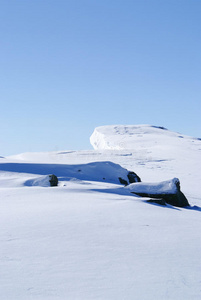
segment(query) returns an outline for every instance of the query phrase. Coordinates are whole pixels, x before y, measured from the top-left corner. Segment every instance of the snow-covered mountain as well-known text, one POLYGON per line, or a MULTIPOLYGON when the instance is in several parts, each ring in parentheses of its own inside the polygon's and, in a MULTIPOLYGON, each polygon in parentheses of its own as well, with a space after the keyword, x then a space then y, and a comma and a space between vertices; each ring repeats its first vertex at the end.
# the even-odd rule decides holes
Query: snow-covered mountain
POLYGON ((74 299, 78 300, 93 299, 115 300, 196 299, 201 297, 200 285, 201 271, 200 264, 201 254, 201 234, 199 229, 201 224, 201 198, 199 188, 200 180, 201 140, 178 134, 156 126, 142 125, 129 126, 117 125, 96 128, 90 139, 95 150, 77 151, 65 151, 41 153, 24 153, 8 157, 0 158, 0 209, 1 213, 0 224, 0 237, 1 280, 0 291, 2 300, 45 299, 74 299), (157 187, 157 182, 167 182, 177 176, 180 180, 181 188, 191 204, 189 209, 147 203, 146 198, 141 198, 130 193, 129 189, 118 183, 118 176, 126 178, 127 170, 136 172, 147 186, 157 187), (59 187, 47 187, 47 176, 51 172, 59 177, 59 187))

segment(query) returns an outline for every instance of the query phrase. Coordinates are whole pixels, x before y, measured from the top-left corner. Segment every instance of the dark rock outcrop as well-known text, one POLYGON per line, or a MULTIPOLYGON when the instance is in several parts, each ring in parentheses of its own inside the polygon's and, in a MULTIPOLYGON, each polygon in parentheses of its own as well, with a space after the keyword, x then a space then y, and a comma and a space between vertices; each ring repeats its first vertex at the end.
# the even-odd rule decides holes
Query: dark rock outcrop
POLYGON ((132 171, 128 171, 127 177, 128 179, 128 181, 122 178, 123 177, 118 177, 120 183, 125 185, 126 186, 129 184, 139 182, 141 182, 141 180, 139 176, 134 172, 132 171))
POLYGON ((165 201, 167 203, 171 205, 179 207, 183 207, 190 206, 190 205, 187 199, 184 194, 180 191, 177 191, 177 193, 172 195, 164 195, 163 198, 165 201))
MULTIPOLYGON (((190 205, 187 199, 184 194, 180 191, 178 191, 174 194, 157 194, 143 193, 139 193, 135 192, 134 194, 135 194, 142 197, 148 197, 153 198, 160 200, 162 199, 168 204, 179 207, 183 207, 190 206, 190 205)), ((157 200, 156 201, 157 204, 157 200)), ((153 200, 152 202, 154 202, 153 200)))
POLYGON ((49 179, 50 185, 51 187, 59 185, 58 184, 58 179, 56 175, 52 174, 53 175, 49 175, 49 179))
POLYGON ((122 178, 123 177, 118 177, 120 183, 125 185, 126 187, 128 185, 128 181, 122 178))
POLYGON ((129 181, 129 183, 141 182, 141 180, 139 176, 135 173, 131 171, 129 171, 127 176, 129 181))
POLYGON ((157 198, 153 199, 150 199, 146 201, 149 203, 154 203, 158 204, 163 205, 165 206, 166 204, 165 200, 160 198, 156 199, 157 198))
POLYGON ((152 203, 154 198, 155 200, 156 198, 156 203, 160 203, 157 201, 163 201, 168 204, 179 207, 185 207, 190 206, 188 201, 184 194, 181 192, 180 187, 180 182, 178 178, 174 178, 174 179, 158 183, 150 184, 152 183, 134 183, 130 185, 127 187, 130 191, 130 192, 139 196, 144 197, 152 198, 152 203))

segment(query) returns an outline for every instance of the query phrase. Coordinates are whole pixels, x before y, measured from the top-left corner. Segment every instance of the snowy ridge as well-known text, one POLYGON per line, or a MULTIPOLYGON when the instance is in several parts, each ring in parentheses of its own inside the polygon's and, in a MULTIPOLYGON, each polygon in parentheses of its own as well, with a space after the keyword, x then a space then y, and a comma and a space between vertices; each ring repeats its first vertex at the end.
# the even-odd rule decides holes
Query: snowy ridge
POLYGON ((150 148, 165 147, 169 145, 181 146, 186 143, 191 143, 200 140, 194 138, 170 131, 163 127, 160 127, 148 125, 117 125, 115 126, 112 125, 108 126, 96 127, 93 133, 90 138, 90 141, 95 150, 104 150, 111 149, 109 150, 117 149, 115 150, 128 149, 150 148))

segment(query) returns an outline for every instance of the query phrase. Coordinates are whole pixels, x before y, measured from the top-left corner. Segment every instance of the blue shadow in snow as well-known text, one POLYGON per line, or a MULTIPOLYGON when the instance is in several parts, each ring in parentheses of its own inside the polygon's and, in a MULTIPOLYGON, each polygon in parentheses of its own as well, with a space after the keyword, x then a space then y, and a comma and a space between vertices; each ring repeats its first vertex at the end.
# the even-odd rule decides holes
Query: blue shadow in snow
MULTIPOLYGON (((133 195, 129 192, 124 189, 123 187, 118 187, 120 188, 113 188, 115 189, 110 188, 106 189, 92 189, 92 191, 103 193, 115 194, 118 195, 129 196, 133 197, 135 195, 133 195)), ((138 197, 137 195, 136 197, 138 197)))
POLYGON ((97 174, 99 165, 98 163, 94 164, 94 163, 83 164, 77 165, 52 164, 40 163, 42 164, 36 163, 0 163, 0 171, 14 172, 19 173, 23 173, 39 175, 44 175, 55 174, 59 179, 59 181, 68 181, 74 178, 81 180, 92 181, 112 182, 111 181, 101 177, 101 174, 98 178, 98 174, 95 178, 94 174, 97 174), (98 168, 94 169, 87 168, 85 167, 91 166, 93 167, 93 165, 98 168))
POLYGON ((157 206, 158 207, 171 209, 181 211, 179 210, 182 210, 177 207, 175 207, 171 205, 166 203, 165 205, 158 204, 155 202, 150 202, 147 200, 143 200, 143 202, 145 202, 151 205, 157 206))
POLYGON ((180 210, 179 208, 169 205, 170 204, 163 205, 155 203, 149 202, 142 197, 135 194, 133 194, 128 191, 123 188, 125 187, 119 187, 121 188, 109 189, 111 188, 105 189, 92 189, 92 191, 94 191, 102 193, 116 194, 117 195, 128 196, 137 198, 145 203, 152 205, 159 206, 157 207, 172 209, 176 210, 180 210))
POLYGON ((197 211, 200 211, 201 213, 201 207, 197 206, 192 206, 188 207, 185 207, 185 209, 197 211))
POLYGON ((67 166, 66 165, 58 164, 49 164, 21 163, 1 163, 0 166, 0 171, 14 172, 19 173, 24 173, 33 174, 44 175, 58 173, 59 176, 66 176, 67 174, 66 170, 67 166))
POLYGON ((47 175, 52 174, 56 175, 59 179, 59 181, 68 181, 74 178, 79 180, 88 181, 93 181, 113 183, 118 183, 118 175, 113 177, 113 173, 115 174, 116 170, 118 171, 121 167, 115 163, 104 161, 106 162, 93 162, 85 164, 57 164, 35 163, 0 163, 0 171, 4 171, 18 173, 23 173, 39 175, 47 175))

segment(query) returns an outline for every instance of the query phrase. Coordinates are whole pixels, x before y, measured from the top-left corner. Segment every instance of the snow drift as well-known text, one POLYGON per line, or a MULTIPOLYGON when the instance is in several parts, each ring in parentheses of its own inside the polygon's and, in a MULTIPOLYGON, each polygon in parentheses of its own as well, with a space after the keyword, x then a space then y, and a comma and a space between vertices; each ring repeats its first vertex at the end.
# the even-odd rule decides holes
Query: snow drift
POLYGON ((55 174, 59 179, 59 181, 66 181, 70 180, 74 178, 75 179, 87 181, 91 181, 106 182, 110 183, 119 184, 119 178, 126 180, 128 180, 128 170, 122 167, 118 164, 113 163, 109 161, 101 162, 97 162, 82 164, 73 165, 61 164, 42 164, 22 162, 7 162, 6 160, 2 163, 0 163, 0 172, 19 174, 23 173, 28 175, 25 176, 31 177, 27 174, 43 175, 38 177, 34 176, 34 178, 29 180, 25 182, 25 185, 30 186, 49 186, 49 174, 55 174))
POLYGON ((52 182, 52 177, 54 177, 56 176, 52 174, 50 175, 45 175, 41 176, 25 181, 24 185, 27 186, 39 186, 44 187, 57 186, 58 182, 53 185, 52 182))

